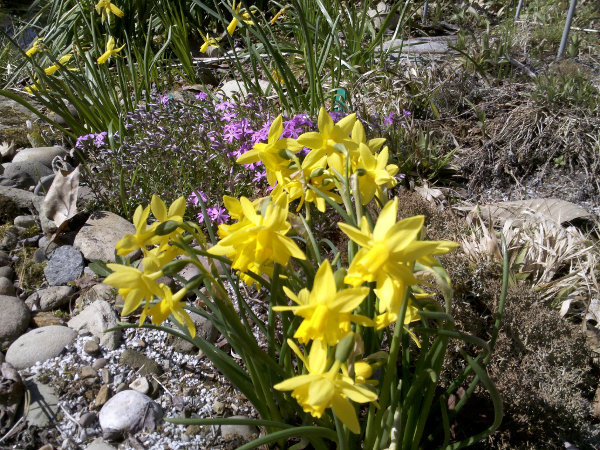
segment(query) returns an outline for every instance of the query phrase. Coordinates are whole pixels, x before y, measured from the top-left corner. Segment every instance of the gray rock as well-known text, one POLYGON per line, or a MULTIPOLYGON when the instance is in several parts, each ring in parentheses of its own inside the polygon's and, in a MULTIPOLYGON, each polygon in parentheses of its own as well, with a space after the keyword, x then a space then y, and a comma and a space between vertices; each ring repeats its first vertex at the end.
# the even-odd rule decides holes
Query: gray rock
MULTIPOLYGON (((371 19, 373 26, 378 30, 380 29, 391 10, 391 6, 382 1, 373 8, 368 10, 367 14, 371 19)), ((387 29, 396 27, 399 19, 400 15, 396 12, 388 22, 387 29)))
MULTIPOLYGON (((17 102, 6 97, 0 97, 0 111, 2 111, 0 118, 0 142, 5 141, 10 141, 14 140, 17 146, 29 145, 27 137, 28 131, 26 124, 27 120, 34 121, 38 117, 29 109, 17 102)), ((33 101, 36 107, 41 107, 38 102, 33 101)))
POLYGON ((4 249, 9 251, 15 248, 18 242, 19 238, 18 229, 15 227, 10 227, 5 233, 4 237, 0 243, 0 248, 4 249))
POLYGON ((18 338, 27 328, 31 317, 30 312, 23 301, 13 296, 8 296, 0 295, 0 311, 3 311, 0 315, 0 348, 6 348, 18 338))
POLYGON ((100 211, 91 215, 75 237, 74 246, 81 251, 86 259, 90 261, 97 260, 115 263, 115 258, 114 254, 116 243, 126 234, 135 234, 136 230, 133 224, 112 212, 100 211))
POLYGON ((393 39, 383 43, 383 51, 387 53, 388 57, 392 59, 399 58, 400 54, 405 55, 417 55, 422 56, 443 54, 455 52, 449 49, 449 44, 455 44, 456 40, 456 36, 433 36, 429 37, 422 37, 404 40, 400 39, 393 39))
MULTIPOLYGON (((239 96, 243 98, 247 95, 247 91, 245 87, 243 82, 239 82, 235 80, 230 80, 225 83, 220 89, 226 97, 230 99, 234 99, 239 96)), ((267 91, 267 90, 271 85, 269 81, 260 79, 259 78, 258 83, 263 91, 267 91)))
MULTIPOLYGON (((255 426, 247 425, 221 425, 221 436, 226 439, 232 439, 238 436, 246 440, 255 439, 258 435, 258 431, 255 426)), ((236 419, 248 419, 248 417, 242 416, 233 416, 229 418, 236 419)))
POLYGON ((138 351, 130 349, 126 349, 121 355, 119 360, 119 364, 128 366, 139 371, 138 372, 141 376, 151 375, 159 375, 163 373, 162 367, 157 362, 138 351))
POLYGON ((5 252, 1 250, 0 251, 0 267, 7 266, 11 263, 11 259, 9 255, 5 252))
POLYGON ((44 269, 44 273, 50 286, 63 285, 80 277, 85 266, 83 256, 80 251, 72 246, 66 245, 55 250, 44 269))
POLYGON ((101 300, 97 300, 88 306, 80 313, 69 321, 68 326, 76 330, 87 329, 95 336, 99 338, 101 345, 111 350, 115 350, 119 346, 121 339, 121 331, 103 332, 107 329, 117 326, 118 317, 108 302, 101 300))
POLYGON ((0 277, 0 295, 5 296, 15 296, 15 290, 12 281, 9 279, 4 277, 0 277))
POLYGON ((87 340, 84 345, 84 352, 92 356, 97 355, 100 353, 100 349, 99 345, 96 341, 92 339, 93 340, 87 340))
MULTIPOLYGON (((211 321, 193 312, 188 312, 196 327, 196 336, 206 340, 212 343, 216 342, 219 335, 217 328, 213 325, 211 321)), ((181 338, 175 338, 173 344, 173 350, 183 353, 193 353, 197 352, 197 347, 191 343, 181 338)))
POLYGON ((70 328, 56 325, 53 325, 35 329, 28 332, 20 337, 10 345, 6 354, 6 361, 10 363, 19 370, 27 368, 39 361, 42 362, 59 355, 65 347, 73 342, 76 336, 76 332, 70 328))
POLYGON ((116 448, 112 446, 100 438, 98 438, 93 441, 86 447, 85 446, 85 450, 116 450, 116 448))
POLYGON ((74 289, 68 286, 52 286, 48 288, 40 290, 29 296, 25 302, 32 311, 36 310, 43 311, 51 311, 59 308, 69 303, 74 293, 74 289))
POLYGON ((36 225, 37 224, 36 217, 37 216, 29 215, 20 215, 22 216, 17 216, 14 220, 14 225, 18 227, 25 228, 29 228, 36 225))
POLYGON ((9 266, 3 266, 5 267, 0 267, 0 277, 9 278, 7 279, 13 280, 14 278, 14 270, 9 266))
POLYGON ((53 159, 57 156, 67 156, 67 151, 63 147, 57 146, 53 146, 51 147, 24 148, 17 152, 12 161, 13 163, 29 161, 37 161, 49 167, 51 167, 53 159))
POLYGON ((100 425, 103 431, 103 437, 116 437, 126 433, 133 433, 143 429, 151 431, 155 429, 158 423, 163 416, 163 412, 160 406, 149 397, 133 390, 125 390, 118 393, 105 403, 99 413, 99 419, 100 425))
POLYGON ((26 190, 20 189, 4 186, 0 186, 0 195, 7 197, 13 201, 20 209, 31 210, 34 206, 34 201, 36 197, 33 193, 26 190))
POLYGON ((21 189, 28 189, 37 185, 41 178, 52 173, 52 171, 49 167, 38 161, 26 161, 22 162, 15 162, 4 164, 4 172, 0 177, 0 185, 21 189))
POLYGON ((94 302, 98 300, 103 300, 109 303, 114 303, 117 294, 117 290, 111 286, 102 283, 98 283, 88 290, 83 293, 80 298, 83 304, 90 303, 94 302))
POLYGON ((103 368, 108 364, 108 360, 104 358, 98 358, 92 363, 92 367, 97 370, 99 370, 103 368))
POLYGON ((81 415, 78 421, 78 422, 82 427, 87 428, 91 426, 97 419, 97 415, 93 412, 86 412, 82 414, 81 415))
POLYGON ((26 417, 27 421, 30 426, 36 426, 41 428, 45 427, 50 423, 56 421, 58 410, 58 401, 59 399, 54 390, 51 386, 30 380, 26 384, 31 396, 31 403, 26 417))
POLYGON ((139 377, 130 384, 129 387, 130 389, 134 390, 143 394, 147 394, 150 390, 150 385, 146 377, 139 377))

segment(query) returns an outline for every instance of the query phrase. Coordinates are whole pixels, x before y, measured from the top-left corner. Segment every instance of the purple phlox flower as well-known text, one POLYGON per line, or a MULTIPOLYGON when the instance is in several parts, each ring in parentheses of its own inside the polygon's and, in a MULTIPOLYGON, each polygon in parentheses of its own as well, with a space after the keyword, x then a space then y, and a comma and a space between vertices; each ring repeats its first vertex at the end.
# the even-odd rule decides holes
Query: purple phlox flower
POLYGON ((251 142, 253 145, 258 142, 265 141, 268 139, 268 134, 271 123, 267 122, 268 123, 264 123, 262 127, 258 130, 253 133, 251 137, 251 142))
POLYGON ((200 194, 200 198, 201 198, 203 202, 206 202, 208 199, 205 193, 201 190, 196 190, 196 191, 189 195, 187 199, 187 202, 192 205, 197 206, 199 202, 197 195, 197 193, 200 194))
POLYGON ((229 143, 233 143, 233 141, 241 138, 243 134, 243 130, 239 122, 230 122, 223 127, 223 138, 229 143))
POLYGON ((216 222, 217 225, 227 222, 229 220, 229 216, 226 209, 218 205, 207 209, 207 213, 212 222, 216 222))
POLYGON ((201 101, 203 101, 207 100, 209 96, 208 95, 206 92, 200 92, 196 94, 195 93, 195 98, 201 101))
POLYGON ((234 108, 235 106, 235 104, 231 102, 227 101, 222 101, 224 102, 219 103, 216 105, 215 106, 215 111, 223 112, 234 108))
POLYGON ((222 120, 226 122, 230 122, 237 117, 237 112, 233 111, 225 111, 222 116, 222 120))
POLYGON ((105 138, 107 136, 107 132, 104 132, 103 130, 103 132, 96 134, 94 138, 94 145, 98 148, 102 147, 102 146, 106 145, 105 138))
POLYGON ((406 175, 403 173, 397 173, 395 177, 398 181, 403 181, 401 180, 405 179, 406 175))
POLYGON ((168 104, 171 99, 171 95, 169 94, 165 94, 160 96, 159 97, 159 104, 168 104))
POLYGON ((310 128, 314 127, 314 123, 309 117, 307 114, 296 114, 290 121, 294 123, 296 127, 303 127, 305 126, 310 128))
POLYGON ((404 117, 408 117, 412 115, 412 113, 410 111, 403 109, 403 115, 404 117))
POLYGON ((391 125, 393 124, 396 117, 396 114, 392 111, 390 111, 384 118, 384 125, 391 125))
POLYGON ((86 141, 94 139, 95 135, 93 134, 89 134, 85 135, 78 137, 76 142, 75 147, 79 148, 83 147, 84 143, 86 141))
POLYGON ((344 112, 340 111, 332 111, 330 114, 331 117, 334 122, 337 122, 344 117, 345 117, 346 114, 344 112))
POLYGON ((263 181, 261 180, 266 180, 266 171, 262 170, 264 171, 259 171, 255 172, 255 177, 254 175, 253 181, 259 183, 263 181))

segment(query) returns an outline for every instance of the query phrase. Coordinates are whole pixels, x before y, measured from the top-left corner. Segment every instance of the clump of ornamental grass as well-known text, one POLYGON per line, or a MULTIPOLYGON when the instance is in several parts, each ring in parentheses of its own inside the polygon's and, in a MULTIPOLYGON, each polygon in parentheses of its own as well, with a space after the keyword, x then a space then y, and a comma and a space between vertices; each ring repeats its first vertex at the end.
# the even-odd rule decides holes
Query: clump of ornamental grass
MULTIPOLYGON (((111 136, 106 132, 84 135, 77 140, 76 149, 85 156, 87 170, 84 177, 103 207, 130 217, 135 204, 148 203, 154 192, 169 202, 183 195, 189 202, 188 218, 197 216, 199 221, 204 221, 197 202, 199 197, 208 207, 208 217, 216 224, 224 223, 228 218, 222 196, 254 196, 264 194, 267 188, 265 170, 261 162, 251 163, 244 166, 235 163, 237 158, 257 143, 268 138, 268 130, 272 117, 264 101, 250 96, 242 103, 235 103, 201 93, 178 100, 168 95, 156 96, 154 102, 139 106, 127 116, 122 134, 116 133, 111 136)), ((295 138, 313 123, 306 115, 301 114, 282 121, 283 137, 295 138)))
MULTIPOLYGON (((168 206, 156 195, 147 206, 138 206, 132 218, 137 232, 125 235, 116 245, 117 254, 122 256, 141 249, 143 262, 135 267, 124 260, 98 268, 106 275, 104 282, 118 289, 124 300, 123 316, 143 307, 138 325, 162 329, 195 344, 253 405, 260 419, 167 419, 172 422, 198 425, 244 423, 265 427, 266 434, 243 447, 248 449, 276 442, 283 448, 299 440, 316 448, 327 448, 332 442, 339 448, 418 448, 430 440, 458 447, 483 439, 499 426, 503 412, 500 398, 486 371, 495 338, 489 343, 456 330, 451 314, 452 289, 448 275, 437 257, 458 248, 454 241, 423 239, 425 216, 398 218, 399 198, 389 199, 389 192, 397 183, 398 165, 388 164, 389 150, 382 138, 369 139, 355 113, 335 120, 321 107, 316 130, 303 133, 295 139, 284 137, 283 116, 273 119, 265 138, 235 159, 241 165, 263 163, 271 193, 259 199, 224 197, 229 219, 216 230, 207 222, 206 237, 197 223, 185 220, 186 198, 181 196, 168 206), (446 397, 439 397, 440 375, 449 341, 456 342, 464 359, 465 376, 476 374, 473 385, 489 393, 493 406, 493 419, 460 442, 450 435, 446 397), (341 219, 336 225, 345 236, 346 257, 334 243, 315 237, 316 208, 320 213, 335 211, 341 219), (211 321, 231 346, 231 354, 198 337, 188 311, 196 312, 211 321), (262 289, 267 311, 259 314, 244 285, 262 289), (176 291, 161 281, 165 275, 177 278, 185 284, 176 291), (189 264, 198 269, 198 274, 186 280, 177 275, 189 264), (180 332, 161 326, 168 317, 179 326, 180 332), (196 295, 199 308, 186 303, 191 293, 196 295), (432 291, 442 293, 438 300, 432 291)), ((201 195, 196 196, 206 222, 210 218, 201 195)), ((499 320, 491 328, 497 336, 499 320)))

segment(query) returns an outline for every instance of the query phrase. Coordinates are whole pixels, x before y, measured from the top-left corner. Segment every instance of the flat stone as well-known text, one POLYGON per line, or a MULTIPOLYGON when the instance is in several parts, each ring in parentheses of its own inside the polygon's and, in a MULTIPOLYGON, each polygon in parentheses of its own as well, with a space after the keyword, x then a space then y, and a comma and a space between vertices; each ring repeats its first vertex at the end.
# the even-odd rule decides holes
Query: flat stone
POLYGON ((92 356, 97 355, 100 353, 100 348, 98 343, 94 340, 87 340, 84 345, 84 349, 83 347, 84 352, 92 356))
POLYGON ((49 311, 50 312, 35 311, 32 316, 32 321, 36 327, 40 328, 45 327, 51 325, 55 325, 64 326, 65 322, 62 318, 49 311))
POLYGON ((93 441, 86 447, 85 446, 85 450, 116 450, 116 448, 112 446, 100 438, 98 438, 93 441))
POLYGON ((68 322, 68 326, 76 330, 86 329, 92 333, 92 335, 98 337, 101 345, 111 350, 115 350, 119 345, 121 341, 121 331, 113 331, 105 333, 105 330, 117 326, 117 322, 118 318, 116 313, 108 302, 104 300, 96 300, 68 322))
POLYGON ((59 399, 54 390, 51 386, 30 380, 26 384, 31 396, 29 411, 26 417, 27 421, 30 426, 36 426, 41 428, 45 427, 51 423, 56 421, 58 410, 58 401, 59 399))
POLYGON ((135 350, 127 349, 120 355, 119 364, 128 366, 137 370, 139 374, 144 376, 149 375, 159 375, 163 373, 162 367, 154 360, 135 350))
POLYGON ((9 198, 19 208, 25 210, 29 210, 34 208, 34 201, 36 197, 33 193, 26 190, 20 189, 4 186, 0 186, 0 195, 9 198))
POLYGON ((46 165, 38 161, 26 161, 22 162, 13 162, 4 164, 4 172, 0 177, 0 185, 27 190, 32 187, 36 186, 42 177, 52 174, 52 170, 46 165))
MULTIPOLYGON (((227 98, 231 100, 237 97, 246 97, 247 91, 245 87, 243 82, 239 82, 235 80, 230 80, 225 83, 220 89, 227 98)), ((263 91, 267 90, 271 83, 266 80, 259 79, 258 83, 263 91)))
MULTIPOLYGON (((221 425, 221 436, 225 439, 232 439, 236 437, 240 437, 248 441, 254 439, 258 436, 258 431, 255 426, 247 425, 221 425)), ((232 419, 248 419, 248 417, 242 416, 231 416, 232 419)))
POLYGON ((0 311, 3 311, 0 315, 0 348, 6 348, 12 343, 27 329, 31 316, 30 312, 22 300, 13 296, 0 295, 0 311))
POLYGON ((93 286, 82 294, 79 300, 80 303, 84 304, 88 303, 92 303, 98 300, 102 300, 110 303, 114 303, 117 295, 117 290, 111 286, 107 285, 103 283, 98 283, 93 286))
POLYGON ((65 347, 73 342, 76 336, 75 331, 68 327, 53 325, 35 329, 28 332, 20 337, 10 345, 6 354, 6 361, 10 363, 19 370, 27 368, 33 365, 37 362, 42 362, 59 355, 65 347))
POLYGON ((139 377, 130 384, 129 387, 130 389, 134 390, 143 394, 147 394, 150 390, 150 385, 146 377, 139 377))
POLYGON ((24 148, 17 152, 12 161, 14 163, 28 161, 37 161, 51 168, 52 160, 57 156, 67 156, 67 151, 63 147, 57 146, 53 146, 51 147, 24 148))
MULTIPOLYGON (((188 312, 196 327, 196 336, 206 340, 207 342, 215 343, 219 335, 217 328, 213 325, 211 321, 196 313, 192 312, 188 312)), ((196 346, 188 341, 181 338, 173 338, 173 349, 178 352, 183 353, 194 353, 198 350, 196 346)))
POLYGON ((50 286, 63 285, 80 277, 85 266, 82 253, 73 246, 66 245, 56 249, 48 261, 43 271, 50 286))
POLYGON ((405 56, 410 55, 426 56, 431 55, 436 55, 456 52, 449 48, 449 44, 455 45, 456 40, 456 36, 431 36, 429 37, 421 37, 404 40, 400 39, 394 39, 383 43, 383 51, 387 52, 387 56, 392 60, 400 57, 400 53, 405 56))
POLYGON ((36 216, 30 215, 19 215, 21 216, 17 216, 14 220, 14 225, 18 227, 27 228, 25 229, 35 226, 37 223, 36 216))
POLYGON ((14 278, 14 270, 9 266, 3 266, 5 267, 0 267, 0 277, 9 278, 7 279, 13 280, 14 278))
POLYGON ((133 390, 126 390, 116 394, 101 409, 99 415, 99 421, 105 437, 109 436, 114 437, 127 433, 132 433, 144 429, 150 431, 154 430, 159 421, 163 416, 163 412, 160 406, 145 395, 133 390))
POLYGON ((80 370, 79 374, 82 379, 91 378, 97 378, 98 375, 96 370, 94 369, 90 366, 83 366, 80 370))
POLYGON ((134 225, 125 219, 113 213, 105 211, 99 211, 91 215, 75 237, 74 246, 81 251, 86 259, 90 261, 95 260, 100 260, 106 262, 115 262, 115 255, 114 255, 116 243, 126 234, 135 234, 136 230, 134 225))
POLYGON ((94 402, 96 407, 100 407, 106 404, 106 403, 110 398, 111 395, 110 390, 107 384, 103 384, 100 388, 97 394, 94 402))
POLYGON ((97 359, 92 363, 92 367, 97 370, 104 368, 108 363, 108 361, 107 359, 102 357, 97 359))
POLYGON ((12 281, 9 279, 4 277, 0 277, 0 295, 5 296, 15 296, 15 290, 12 281))
POLYGON ((82 427, 87 428, 91 426, 97 419, 97 415, 93 412, 86 412, 82 414, 81 415, 78 421, 78 422, 82 427))
POLYGON ((67 305, 72 298, 75 291, 71 286, 52 286, 38 291, 28 297, 25 302, 29 308, 33 311, 37 310, 45 312, 55 310, 65 305, 67 305))
MULTIPOLYGON (((27 135, 29 132, 26 126, 26 120, 34 121, 38 118, 32 111, 15 101, 6 97, 0 97, 0 109, 2 112, 0 119, 0 142, 6 141, 10 142, 14 140, 17 146, 29 145, 27 135)), ((34 101, 37 107, 41 106, 34 101)))

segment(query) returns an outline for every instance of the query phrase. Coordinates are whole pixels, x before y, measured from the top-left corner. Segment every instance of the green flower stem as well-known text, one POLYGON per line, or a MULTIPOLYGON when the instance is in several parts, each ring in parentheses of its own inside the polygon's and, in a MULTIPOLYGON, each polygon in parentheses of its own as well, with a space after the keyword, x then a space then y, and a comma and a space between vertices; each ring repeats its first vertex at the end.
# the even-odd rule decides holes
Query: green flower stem
POLYGON ((335 413, 333 413, 337 435, 337 450, 348 450, 347 440, 345 434, 345 426, 337 416, 335 413))

